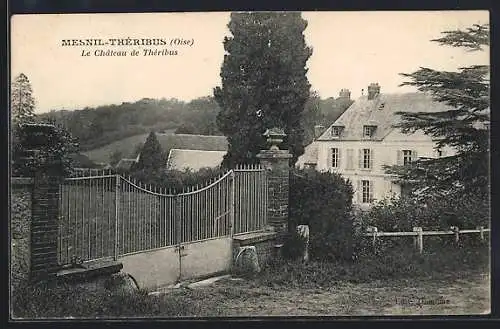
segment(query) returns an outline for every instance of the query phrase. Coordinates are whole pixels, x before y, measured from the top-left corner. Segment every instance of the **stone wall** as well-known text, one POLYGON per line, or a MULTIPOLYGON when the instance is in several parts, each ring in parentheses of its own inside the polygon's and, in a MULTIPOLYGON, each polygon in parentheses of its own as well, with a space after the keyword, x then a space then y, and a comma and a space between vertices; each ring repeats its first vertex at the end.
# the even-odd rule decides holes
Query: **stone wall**
POLYGON ((30 277, 30 265, 31 261, 30 257, 31 223, 32 193, 33 181, 28 178, 13 178, 11 185, 11 210, 10 225, 9 229, 10 233, 10 240, 11 254, 10 261, 11 285, 14 289, 20 285, 27 283, 30 277))
POLYGON ((233 238, 233 263, 234 263, 239 252, 239 247, 249 246, 253 246, 256 248, 259 264, 261 267, 267 263, 273 256, 275 252, 276 239, 278 234, 274 232, 260 232, 256 233, 250 233, 246 234, 238 235, 233 238))

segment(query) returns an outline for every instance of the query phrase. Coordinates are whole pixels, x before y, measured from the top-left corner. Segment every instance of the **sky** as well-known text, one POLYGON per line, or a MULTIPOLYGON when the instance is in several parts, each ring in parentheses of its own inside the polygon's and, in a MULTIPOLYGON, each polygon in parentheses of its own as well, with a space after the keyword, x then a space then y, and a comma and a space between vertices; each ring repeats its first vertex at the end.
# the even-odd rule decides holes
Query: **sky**
MULTIPOLYGON (((185 102, 200 97, 211 95, 214 87, 220 85, 220 68, 224 58, 223 39, 231 34, 227 28, 229 12, 215 13, 70 14, 16 15, 11 19, 11 78, 23 72, 30 80, 36 102, 36 113, 62 109, 70 110, 86 107, 135 101, 144 98, 176 98, 185 102), (179 38, 195 41, 192 46, 63 46, 62 39, 114 38, 162 38, 168 40, 179 38), (143 48, 177 50, 176 56, 143 56, 143 48), (95 49, 127 51, 127 56, 95 56, 95 49), (139 56, 130 56, 130 51, 139 49, 139 56), (81 55, 90 50, 90 57, 81 55)), ((313 53, 307 63, 309 82, 322 98, 337 97, 341 88, 351 89, 351 97, 357 99, 372 81, 380 84, 382 93, 398 93, 412 91, 411 87, 398 87, 404 80, 399 73, 411 73, 422 67, 453 71, 460 67, 476 64, 489 64, 489 51, 469 52, 462 49, 443 46, 429 40, 440 37, 442 31, 467 28, 473 24, 489 23, 488 11, 380 12, 302 12, 303 17, 309 22, 305 33, 306 43, 313 48, 313 53)))

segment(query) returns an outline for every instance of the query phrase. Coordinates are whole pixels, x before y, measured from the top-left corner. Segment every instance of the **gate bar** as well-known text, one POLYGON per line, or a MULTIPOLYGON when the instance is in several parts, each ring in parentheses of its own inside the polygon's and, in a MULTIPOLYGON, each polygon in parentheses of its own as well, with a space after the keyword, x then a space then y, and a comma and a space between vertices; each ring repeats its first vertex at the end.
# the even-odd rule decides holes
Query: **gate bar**
POLYGON ((119 198, 120 192, 119 194, 120 182, 120 177, 117 173, 117 175, 115 175, 116 179, 115 186, 115 226, 114 247, 114 260, 116 261, 118 257, 118 226, 119 206, 119 198))

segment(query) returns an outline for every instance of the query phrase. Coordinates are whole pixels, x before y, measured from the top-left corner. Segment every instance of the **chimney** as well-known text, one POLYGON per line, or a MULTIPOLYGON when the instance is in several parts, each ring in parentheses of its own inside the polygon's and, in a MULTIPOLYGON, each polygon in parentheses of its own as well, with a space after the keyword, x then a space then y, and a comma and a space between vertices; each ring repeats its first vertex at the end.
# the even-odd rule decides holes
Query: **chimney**
POLYGON ((339 98, 343 99, 350 100, 350 97, 351 93, 349 89, 341 89, 339 93, 339 98))
POLYGON ((380 93, 380 87, 378 83, 371 83, 368 87, 368 100, 371 100, 378 96, 380 93))
POLYGON ((314 128, 314 139, 315 139, 319 138, 324 131, 325 129, 323 125, 315 125, 314 128))

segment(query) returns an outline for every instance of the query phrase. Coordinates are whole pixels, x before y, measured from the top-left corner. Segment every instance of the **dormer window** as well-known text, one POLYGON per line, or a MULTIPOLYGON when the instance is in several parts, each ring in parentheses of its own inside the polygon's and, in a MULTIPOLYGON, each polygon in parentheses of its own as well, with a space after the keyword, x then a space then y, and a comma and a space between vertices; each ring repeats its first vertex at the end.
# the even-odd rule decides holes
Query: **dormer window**
POLYGON ((331 136, 334 137, 340 137, 341 134, 343 129, 343 126, 333 126, 331 129, 331 136))
POLYGON ((368 138, 372 137, 373 134, 376 128, 376 126, 369 125, 365 125, 364 127, 363 125, 363 137, 368 138))

